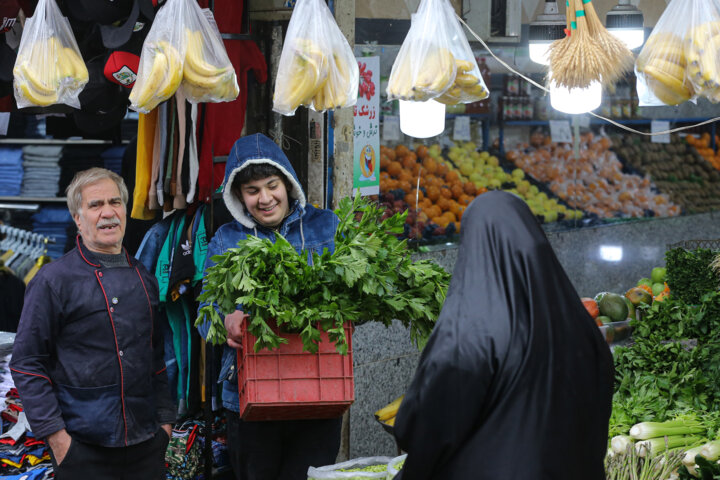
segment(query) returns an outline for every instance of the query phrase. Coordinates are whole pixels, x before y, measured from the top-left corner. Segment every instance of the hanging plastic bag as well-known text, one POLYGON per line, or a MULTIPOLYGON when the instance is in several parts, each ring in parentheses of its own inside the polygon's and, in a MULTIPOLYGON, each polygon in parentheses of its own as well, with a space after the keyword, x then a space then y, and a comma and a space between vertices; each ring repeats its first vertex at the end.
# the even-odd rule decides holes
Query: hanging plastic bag
POLYGON ((387 468, 387 473, 386 480, 391 480, 395 478, 402 468, 404 464, 408 454, 404 454, 394 458, 388 463, 387 468))
POLYGON ((714 103, 720 101, 720 11, 717 0, 672 0, 658 21, 636 61, 637 88, 639 104, 643 106, 676 105, 703 95, 714 103))
POLYGON ((229 101, 234 100, 239 93, 235 72, 217 30, 212 27, 200 8, 194 0, 168 0, 157 13, 143 45, 137 79, 130 94, 131 108, 142 113, 148 113, 161 103, 173 96, 181 86, 185 95, 192 103, 229 101))
POLYGON ((410 30, 405 38, 393 65, 387 88, 388 100, 398 99, 417 101, 423 101, 440 96, 446 91, 453 87, 459 68, 461 76, 475 69, 479 71, 470 51, 471 63, 464 63, 464 59, 458 64, 453 53, 453 40, 456 36, 456 27, 457 21, 454 16, 454 12, 446 0, 422 0, 417 11, 412 17, 410 30))
POLYGON ((273 110, 284 115, 292 116, 300 105, 308 106, 319 112, 356 105, 359 76, 359 69, 353 52, 324 1, 320 0, 298 0, 290 20, 279 64, 273 100, 273 110))
POLYGON ((350 460, 332 465, 317 467, 310 467, 307 472, 308 480, 340 480, 385 479, 387 475, 387 465, 393 458, 381 456, 379 457, 364 457, 350 460), (368 468, 374 471, 361 471, 368 468))
POLYGON ((239 94, 239 90, 236 73, 227 53, 220 33, 214 21, 211 22, 205 12, 211 15, 209 10, 202 10, 196 0, 183 0, 187 7, 189 14, 184 25, 184 32, 187 45, 183 70, 183 79, 181 87, 187 99, 193 103, 208 102, 216 103, 235 100, 239 94))
POLYGON ((129 97, 132 109, 142 113, 147 114, 161 103, 172 97, 180 85, 183 77, 183 62, 186 47, 184 30, 182 26, 187 15, 187 9, 184 0, 167 0, 157 13, 143 45, 139 65, 138 74, 129 97))
POLYGON ((482 76, 476 60, 463 29, 455 16, 455 12, 450 3, 444 0, 449 22, 453 27, 451 34, 450 49, 454 57, 457 70, 453 85, 446 90, 443 94, 435 98, 436 101, 449 105, 455 105, 461 103, 470 103, 486 99, 490 94, 482 76))
POLYGON ((13 71, 14 79, 14 95, 19 108, 34 106, 44 107, 54 104, 64 104, 80 109, 78 96, 88 81, 89 73, 81 56, 74 36, 68 21, 62 14, 54 0, 39 0, 33 16, 28 19, 24 27, 13 71))

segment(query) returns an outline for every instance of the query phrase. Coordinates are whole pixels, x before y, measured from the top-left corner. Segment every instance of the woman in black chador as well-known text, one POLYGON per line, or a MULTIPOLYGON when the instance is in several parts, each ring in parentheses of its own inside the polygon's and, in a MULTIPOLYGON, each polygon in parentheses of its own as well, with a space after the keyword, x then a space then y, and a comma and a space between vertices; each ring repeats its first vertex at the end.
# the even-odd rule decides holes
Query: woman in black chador
POLYGON ((464 213, 459 253, 445 303, 433 333, 420 358, 418 368, 397 415, 394 432, 399 446, 409 454, 399 477, 405 480, 435 479, 440 480, 604 480, 603 460, 607 447, 608 422, 611 410, 613 370, 611 353, 555 255, 538 222, 523 201, 510 193, 492 192, 478 197, 464 213))

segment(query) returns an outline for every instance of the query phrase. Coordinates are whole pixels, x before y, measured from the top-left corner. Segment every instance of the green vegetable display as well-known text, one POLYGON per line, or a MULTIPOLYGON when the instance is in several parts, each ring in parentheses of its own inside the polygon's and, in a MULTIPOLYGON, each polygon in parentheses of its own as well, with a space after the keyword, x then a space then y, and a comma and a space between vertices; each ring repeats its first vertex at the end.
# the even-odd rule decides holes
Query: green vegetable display
POLYGON ((686 250, 682 248, 676 248, 666 252, 667 276, 666 280, 674 297, 682 300, 687 303, 692 304, 698 303, 706 293, 718 290, 718 279, 711 266, 717 253, 709 249, 699 248, 695 250, 686 250))
POLYGON ((275 322, 281 331, 299 333, 306 351, 316 352, 321 330, 326 331, 340 353, 348 352, 343 323, 361 324, 370 321, 378 321, 389 327, 394 318, 409 328, 412 340, 420 346, 429 337, 444 302, 450 275, 436 264, 426 260, 413 262, 405 240, 400 240, 395 236, 402 233, 407 212, 399 213, 383 220, 383 209, 359 196, 343 199, 336 213, 340 221, 335 237, 335 252, 309 253, 298 254, 289 242, 278 234, 275 241, 249 236, 223 254, 212 258, 217 263, 206 271, 205 290, 198 299, 209 304, 200 309, 196 326, 209 319, 211 323, 207 340, 217 344, 226 341, 226 332, 221 315, 230 314, 239 305, 250 315, 248 331, 257 338, 254 350, 276 348, 287 340, 273 331, 270 325, 275 322))

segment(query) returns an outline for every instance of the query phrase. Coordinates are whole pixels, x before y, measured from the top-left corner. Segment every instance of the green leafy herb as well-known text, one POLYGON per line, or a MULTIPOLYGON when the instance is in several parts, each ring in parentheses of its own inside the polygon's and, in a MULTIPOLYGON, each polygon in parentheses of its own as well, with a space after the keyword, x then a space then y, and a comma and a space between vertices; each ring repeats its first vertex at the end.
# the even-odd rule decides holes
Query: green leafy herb
POLYGON ((686 250, 682 248, 676 248, 666 252, 667 282, 674 297, 691 304, 698 303, 705 294, 718 290, 718 279, 711 265, 717 253, 712 250, 700 248, 693 250, 686 250))
POLYGON ((217 344, 225 342, 227 336, 221 315, 230 314, 239 304, 250 316, 248 331, 256 337, 255 351, 265 348, 275 348, 288 341, 270 328, 273 322, 283 331, 299 333, 306 351, 316 352, 321 331, 326 331, 340 353, 347 353, 344 323, 361 324, 370 321, 377 321, 389 326, 394 318, 409 328, 412 340, 421 346, 431 332, 444 302, 450 275, 431 261, 412 261, 405 240, 399 240, 396 235, 402 233, 407 211, 382 220, 383 210, 359 196, 343 199, 336 213, 340 220, 335 237, 335 250, 309 256, 304 250, 299 255, 288 241, 276 233, 276 242, 251 236, 238 242, 238 246, 214 257, 215 265, 207 269, 205 290, 198 299, 209 304, 200 309, 196 326, 209 319, 211 325, 207 340, 217 344))

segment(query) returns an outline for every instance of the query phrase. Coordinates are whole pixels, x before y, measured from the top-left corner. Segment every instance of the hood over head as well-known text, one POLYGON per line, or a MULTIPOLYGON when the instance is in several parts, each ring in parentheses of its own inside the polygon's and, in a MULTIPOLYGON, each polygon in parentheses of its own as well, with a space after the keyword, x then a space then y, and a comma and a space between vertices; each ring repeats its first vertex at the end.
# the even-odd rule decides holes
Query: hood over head
POLYGON ((227 159, 223 189, 223 200, 230 213, 240 223, 249 228, 256 227, 256 222, 247 212, 240 199, 232 191, 232 185, 236 175, 243 169, 252 164, 270 164, 279 169, 287 178, 292 186, 292 190, 288 191, 288 197, 292 208, 292 200, 297 200, 303 209, 306 204, 306 198, 297 176, 286 155, 276 143, 266 136, 258 133, 240 138, 235 143, 227 159))

